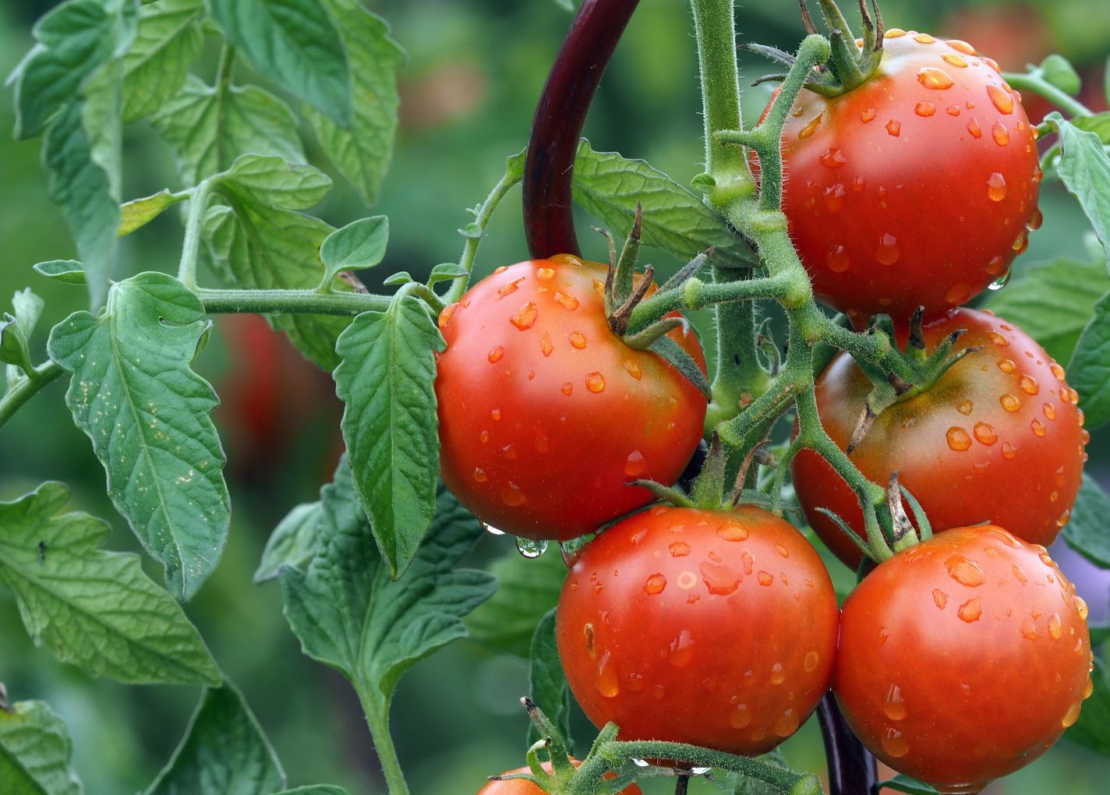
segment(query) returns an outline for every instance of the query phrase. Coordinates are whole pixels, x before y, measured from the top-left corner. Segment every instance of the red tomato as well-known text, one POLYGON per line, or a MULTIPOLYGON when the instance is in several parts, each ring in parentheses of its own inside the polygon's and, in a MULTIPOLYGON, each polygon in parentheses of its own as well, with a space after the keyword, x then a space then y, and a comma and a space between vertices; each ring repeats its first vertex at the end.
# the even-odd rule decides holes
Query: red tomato
MULTIPOLYGON (((863 474, 876 483, 885 484, 893 472, 922 505, 935 531, 990 521, 1006 527, 1020 539, 1049 546, 1066 523, 1081 481, 1087 438, 1075 392, 1066 385, 1063 369, 1018 327, 990 314, 962 308, 924 326, 928 351, 958 328, 968 330, 956 344, 957 349, 982 346, 951 368, 932 388, 883 411, 850 457, 863 474)), ((792 472, 796 492, 811 526, 839 558, 854 569, 863 555, 834 523, 815 509, 823 507, 840 516, 863 538, 863 518, 854 493, 821 457, 805 450, 794 460, 792 472)), ((820 418, 831 439, 845 450, 872 385, 847 353, 835 358, 818 379, 816 393, 820 418)))
POLYGON ((811 713, 828 688, 836 650, 839 612, 831 581, 816 551, 795 528, 761 508, 743 505, 730 513, 660 506, 628 518, 602 533, 584 549, 571 568, 559 601, 557 627, 559 653, 571 690, 588 717, 599 727, 613 720, 620 728, 621 739, 654 739, 688 743, 744 755, 765 753, 793 734, 811 713))
MULTIPOLYGON (((601 295, 607 268, 568 256, 503 267, 441 313, 440 324, 447 346, 438 363, 436 390, 439 403, 442 476, 453 494, 484 523, 517 536, 566 540, 597 530, 598 526, 649 502, 650 492, 626 483, 637 478, 671 484, 679 477, 702 436, 707 401, 695 387, 659 355, 630 348, 609 328, 601 295)), ((670 336, 705 370, 704 355, 693 333, 674 330, 670 336)))
POLYGON ((942 793, 975 793, 992 780, 1026 766, 1052 746, 1079 715, 1081 702, 1090 692, 1091 650, 1084 603, 1041 546, 1024 544, 998 526, 953 529, 898 554, 875 569, 845 601, 833 687, 849 726, 877 757, 895 769, 933 785, 942 793))
POLYGON ((1028 229, 1041 223, 1036 207, 1040 176, 1034 133, 1017 93, 1009 90, 991 59, 979 57, 968 44, 895 29, 887 31, 879 75, 834 99, 803 91, 783 131, 783 154, 786 179, 783 207, 794 243, 820 300, 852 316, 857 325, 876 312, 906 319, 921 304, 931 313, 963 304, 1007 271, 1012 260, 1027 247, 1028 229))
MULTIPOLYGON (((509 780, 507 781, 491 781, 479 791, 478 795, 546 795, 541 788, 526 780, 509 780)), ((642 795, 642 791, 637 785, 633 784, 621 791, 620 795, 642 795)), ((511 771, 507 771, 504 775, 530 772, 529 768, 523 767, 511 771)), ((550 762, 545 762, 541 765, 549 773, 552 769, 550 762)), ((582 764, 577 760, 571 760, 577 768, 582 764)), ((614 774, 607 774, 605 778, 614 778, 614 774)))

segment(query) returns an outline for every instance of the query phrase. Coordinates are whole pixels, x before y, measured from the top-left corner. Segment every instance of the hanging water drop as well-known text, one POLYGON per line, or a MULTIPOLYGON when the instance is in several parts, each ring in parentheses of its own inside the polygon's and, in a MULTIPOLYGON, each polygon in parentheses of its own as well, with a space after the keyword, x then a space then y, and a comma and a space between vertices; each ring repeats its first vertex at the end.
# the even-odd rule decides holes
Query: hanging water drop
POLYGON ((522 556, 528 559, 535 559, 542 555, 548 548, 548 540, 535 540, 519 537, 516 540, 517 549, 522 556))
POLYGON ((996 291, 1001 289, 1007 285, 1011 278, 1012 271, 1007 270, 1006 272, 1002 274, 988 286, 988 289, 996 291))

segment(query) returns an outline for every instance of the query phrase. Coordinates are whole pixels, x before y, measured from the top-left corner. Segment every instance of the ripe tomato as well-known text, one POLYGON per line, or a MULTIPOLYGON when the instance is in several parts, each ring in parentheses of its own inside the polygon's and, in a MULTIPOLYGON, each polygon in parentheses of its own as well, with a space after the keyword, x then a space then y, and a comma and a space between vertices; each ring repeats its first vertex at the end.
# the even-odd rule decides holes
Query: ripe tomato
POLYGON ((557 624, 559 654, 572 692, 588 717, 599 727, 612 720, 620 727, 622 739, 654 739, 689 743, 739 754, 759 754, 774 748, 798 729, 828 689, 837 644, 838 608, 830 578, 814 548, 791 525, 758 507, 742 506, 730 513, 659 506, 621 521, 591 542, 573 564, 560 596, 557 624))
POLYGON ((895 29, 887 31, 879 73, 871 80, 833 99, 804 90, 783 131, 783 154, 786 179, 783 204, 792 238, 820 300, 850 315, 858 325, 877 312, 905 319, 921 304, 931 313, 963 304, 1005 273, 1015 256, 1026 249, 1028 228, 1037 228, 1041 219, 1036 207, 1040 176, 1034 133, 1017 93, 1010 90, 991 59, 979 57, 968 44, 895 29))
MULTIPOLYGON (((679 477, 702 436, 707 401, 695 387, 659 355, 630 348, 608 327, 602 293, 606 267, 565 256, 549 260, 524 262, 502 269, 473 287, 458 304, 447 307, 439 318, 447 349, 439 358, 436 389, 439 405, 442 476, 450 489, 482 522, 518 536, 566 540, 597 530, 598 526, 649 502, 650 492, 626 485, 628 480, 645 479, 671 484, 679 477)), ((705 369, 704 355, 693 333, 674 330, 670 336, 705 369)))
MULTIPOLYGON (((541 788, 526 780, 519 779, 504 781, 491 781, 479 791, 478 795, 546 795, 541 788)), ((621 791, 620 795, 642 795, 642 791, 637 785, 633 784, 621 791)), ((530 772, 529 768, 523 767, 511 771, 507 771, 504 775, 530 772)), ((550 762, 545 762, 541 766, 550 773, 552 769, 550 762)), ((571 760, 577 768, 582 764, 577 760, 571 760)), ((605 778, 613 778, 614 774, 608 774, 605 778)))
MULTIPOLYGON (((863 474, 875 482, 885 483, 894 471, 923 507, 935 531, 990 521, 1006 527, 1020 539, 1049 546, 1066 523, 1081 481, 1087 438, 1075 392, 1066 385, 1063 369, 1018 327, 983 311, 961 309, 924 325, 924 334, 928 351, 958 328, 968 330, 957 342, 956 349, 983 346, 956 364, 929 389, 882 412, 850 457, 863 474)), ((863 518, 854 493, 821 457, 804 450, 793 462, 792 474, 796 492, 812 528, 841 560, 855 569, 863 555, 833 522, 815 510, 821 506, 840 516, 863 538, 863 518)), ((835 358, 817 380, 816 396, 821 421, 831 438, 845 450, 871 388, 869 380, 846 353, 835 358)))
POLYGON ((853 591, 844 604, 833 689, 851 729, 878 758, 897 770, 931 784, 943 793, 975 793, 992 780, 1024 767, 1047 750, 1078 717, 1082 700, 1091 692, 1091 650, 1084 603, 1041 546, 1023 544, 999 526, 952 529, 900 553, 880 565, 853 591))

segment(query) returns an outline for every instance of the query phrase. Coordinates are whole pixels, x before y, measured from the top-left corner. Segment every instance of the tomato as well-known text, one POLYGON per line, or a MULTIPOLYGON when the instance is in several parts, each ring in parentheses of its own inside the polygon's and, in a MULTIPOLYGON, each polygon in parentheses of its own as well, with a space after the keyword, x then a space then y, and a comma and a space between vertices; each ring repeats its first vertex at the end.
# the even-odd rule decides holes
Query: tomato
POLYGON ((793 734, 815 708, 829 685, 837 644, 838 608, 830 578, 814 548, 790 524, 755 506, 741 506, 731 513, 659 506, 621 521, 591 541, 573 564, 560 596, 557 617, 558 651, 572 692, 593 724, 600 727, 613 720, 620 728, 621 739, 654 739, 688 743, 739 754, 763 754, 793 734))
MULTIPOLYGON (((1083 429, 1077 394, 1067 386, 1063 370, 1037 343, 1011 323, 984 312, 962 309, 924 325, 924 334, 928 351, 958 328, 968 330, 956 344, 956 349, 981 346, 981 350, 966 355, 929 389, 882 412, 850 457, 863 474, 883 485, 897 471, 902 484, 919 500, 935 531, 990 521, 1002 525, 1019 538, 1048 547, 1067 522, 1081 479, 1088 433, 1083 429)), ((834 523, 815 509, 824 507, 844 519, 860 536, 864 535, 862 515, 854 494, 825 461, 811 451, 802 451, 792 464, 795 490, 812 527, 838 557, 855 569, 863 555, 834 523)), ((816 395, 821 422, 835 443, 846 449, 872 385, 848 354, 840 354, 830 364, 817 380, 816 395)))
POLYGON ((822 301, 849 314, 857 325, 876 312, 906 319, 921 304, 931 313, 961 305, 1006 273, 1015 256, 1026 249, 1029 229, 1041 223, 1036 205, 1041 174, 1034 136, 1017 92, 1011 91, 989 58, 978 57, 968 44, 895 29, 887 31, 879 73, 864 84, 832 99, 804 90, 783 131, 784 209, 794 245, 812 278, 815 292, 822 301))
POLYGON ((1091 692, 1091 649, 1084 602, 1041 546, 1025 544, 997 525, 953 529, 895 555, 866 577, 844 603, 833 688, 850 728, 879 759, 901 772, 930 783, 942 793, 977 792, 990 781, 1024 767, 1046 751, 1078 717, 1082 700, 1091 692))
MULTIPOLYGON (((602 293, 607 268, 569 256, 504 267, 472 288, 459 303, 446 308, 439 318, 447 350, 439 357, 436 390, 439 406, 442 476, 454 495, 483 522, 506 532, 524 537, 567 540, 596 530, 598 526, 649 502, 650 492, 626 484, 633 479, 650 479, 671 485, 680 475, 702 437, 706 400, 696 387, 660 356, 628 347, 608 326, 602 293)), ((704 355, 693 333, 675 329, 670 336, 705 370, 704 355)))
MULTIPOLYGON (((509 780, 507 781, 491 781, 479 791, 478 795, 544 795, 544 790, 527 780, 509 780)), ((621 791, 620 795, 642 795, 642 791, 637 785, 633 784, 621 791)), ((529 768, 525 767, 506 772, 502 775, 530 772, 529 768)), ((550 773, 552 769, 550 762, 545 762, 541 766, 550 773)), ((571 760, 577 768, 582 764, 577 760, 571 760)), ((614 774, 607 774, 605 778, 613 778, 614 774)))

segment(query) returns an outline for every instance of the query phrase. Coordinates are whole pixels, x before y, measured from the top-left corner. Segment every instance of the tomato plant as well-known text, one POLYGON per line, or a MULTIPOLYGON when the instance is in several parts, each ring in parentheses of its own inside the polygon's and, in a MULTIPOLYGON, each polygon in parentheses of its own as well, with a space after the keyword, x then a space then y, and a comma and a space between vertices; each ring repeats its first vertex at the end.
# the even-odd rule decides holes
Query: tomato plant
MULTIPOLYGON (((1055 750, 1056 770, 1082 767, 1110 756, 1106 626, 1088 626, 1084 602, 1045 548, 1059 536, 1094 566, 1110 569, 1098 467, 1084 473, 1089 433, 1110 423, 1110 121, 1079 76, 1102 66, 1050 55, 1022 73, 1002 72, 953 24, 952 39, 887 27, 875 3, 860 3, 859 39, 833 0, 819 0, 827 36, 804 4, 792 53, 747 39, 764 18, 730 0, 690 0, 702 99, 703 170, 676 178, 641 160, 597 148, 581 137, 590 104, 639 0, 558 1, 578 8, 535 106, 529 138, 463 224, 458 259, 439 260, 460 192, 530 111, 515 106, 537 84, 534 66, 551 45, 549 25, 529 36, 514 16, 513 36, 439 60, 438 31, 467 11, 386 3, 394 28, 358 0, 61 0, 28 33, 28 54, 13 68, 14 138, 41 138, 46 191, 73 236, 75 260, 48 235, 32 274, 18 270, 26 245, 9 245, 4 278, 21 280, 0 321, 0 585, 14 602, 28 641, 0 626, 0 792, 68 795, 88 791, 145 791, 147 795, 408 795, 430 766, 452 791, 479 791, 482 770, 515 768, 484 714, 523 694, 525 768, 484 785, 485 794, 636 795, 661 781, 679 795, 692 789, 778 795, 973 792, 1064 742, 1092 751, 1082 766, 1055 750), (199 690, 195 713, 175 753, 153 731, 181 702, 163 697, 124 699, 94 683, 177 685, 199 690), (744 119, 736 35, 782 69, 759 119, 744 119), (125 774, 91 768, 103 737, 124 732, 119 703, 142 711, 125 774), (294 503, 320 469, 306 441, 342 437, 343 450, 317 500, 294 503), (343 418, 335 419, 273 342, 331 378, 343 418), (250 593, 250 527, 284 513, 263 549, 250 593), (1038 250, 1067 249, 1060 257, 1028 269, 1018 258, 1047 215, 1038 250), (227 338, 231 377, 207 380, 214 362, 206 346, 213 334, 227 338), (290 751, 292 778, 332 774, 346 786, 292 787, 275 747, 290 751), (503 205, 521 185, 521 245, 505 236, 503 205), (588 257, 574 231, 576 206, 602 224, 588 257), (258 718, 248 706, 264 687, 297 678, 258 718), (397 684, 417 664, 464 636, 473 643, 397 684), (107 513, 153 566, 102 547, 119 543, 107 513), (823 766, 799 729, 815 713, 825 747, 823 766), (825 549, 857 569, 834 588, 825 549), (1057 108, 1032 124, 1023 94, 1057 108), (583 711, 597 728, 572 758, 583 711), (298 668, 280 655, 297 646, 317 666, 298 668), (876 756, 903 775, 879 781, 876 756), (70 488, 54 479, 64 473, 82 509, 66 510, 70 488), (496 749, 503 761, 478 760, 474 750, 496 749), (233 441, 257 435, 253 456, 233 441)), ((663 137, 682 129, 677 98, 672 118, 639 121, 682 59, 651 44, 605 87, 624 144, 668 152, 677 164, 697 157, 663 137)), ((43 222, 25 186, 3 187, 13 231, 43 222)), ((629 28, 635 35, 687 40, 669 23, 629 28)), ((1077 55, 1089 61, 1100 31, 1093 19, 1077 55)))
MULTIPOLYGON (((924 325, 923 336, 927 349, 934 349, 957 331, 963 331, 953 350, 967 353, 932 385, 883 411, 850 455, 856 466, 872 480, 885 481, 893 472, 924 508, 935 531, 993 521, 1028 542, 1050 546, 1069 519, 1081 481, 1087 438, 1076 392, 1067 385, 1063 368, 1018 327, 996 316, 961 308, 924 325), (954 483, 964 497, 952 500, 954 483)), ((831 518, 816 509, 823 508, 846 520, 860 538, 864 538, 863 515, 851 489, 823 460, 808 450, 795 457, 792 470, 796 491, 812 527, 841 560, 854 569, 864 556, 831 518)), ((849 446, 871 390, 871 383, 849 356, 836 357, 818 379, 815 397, 824 428, 841 449, 849 446)))
POLYGON ((833 689, 851 727, 871 750, 888 765, 936 787, 941 792, 977 792, 991 781, 1028 764, 1046 751, 1078 719, 1082 701, 1091 694, 1091 646, 1086 622, 1087 606, 1041 545, 1023 543, 997 525, 951 529, 892 557, 867 577, 845 602, 833 689))

